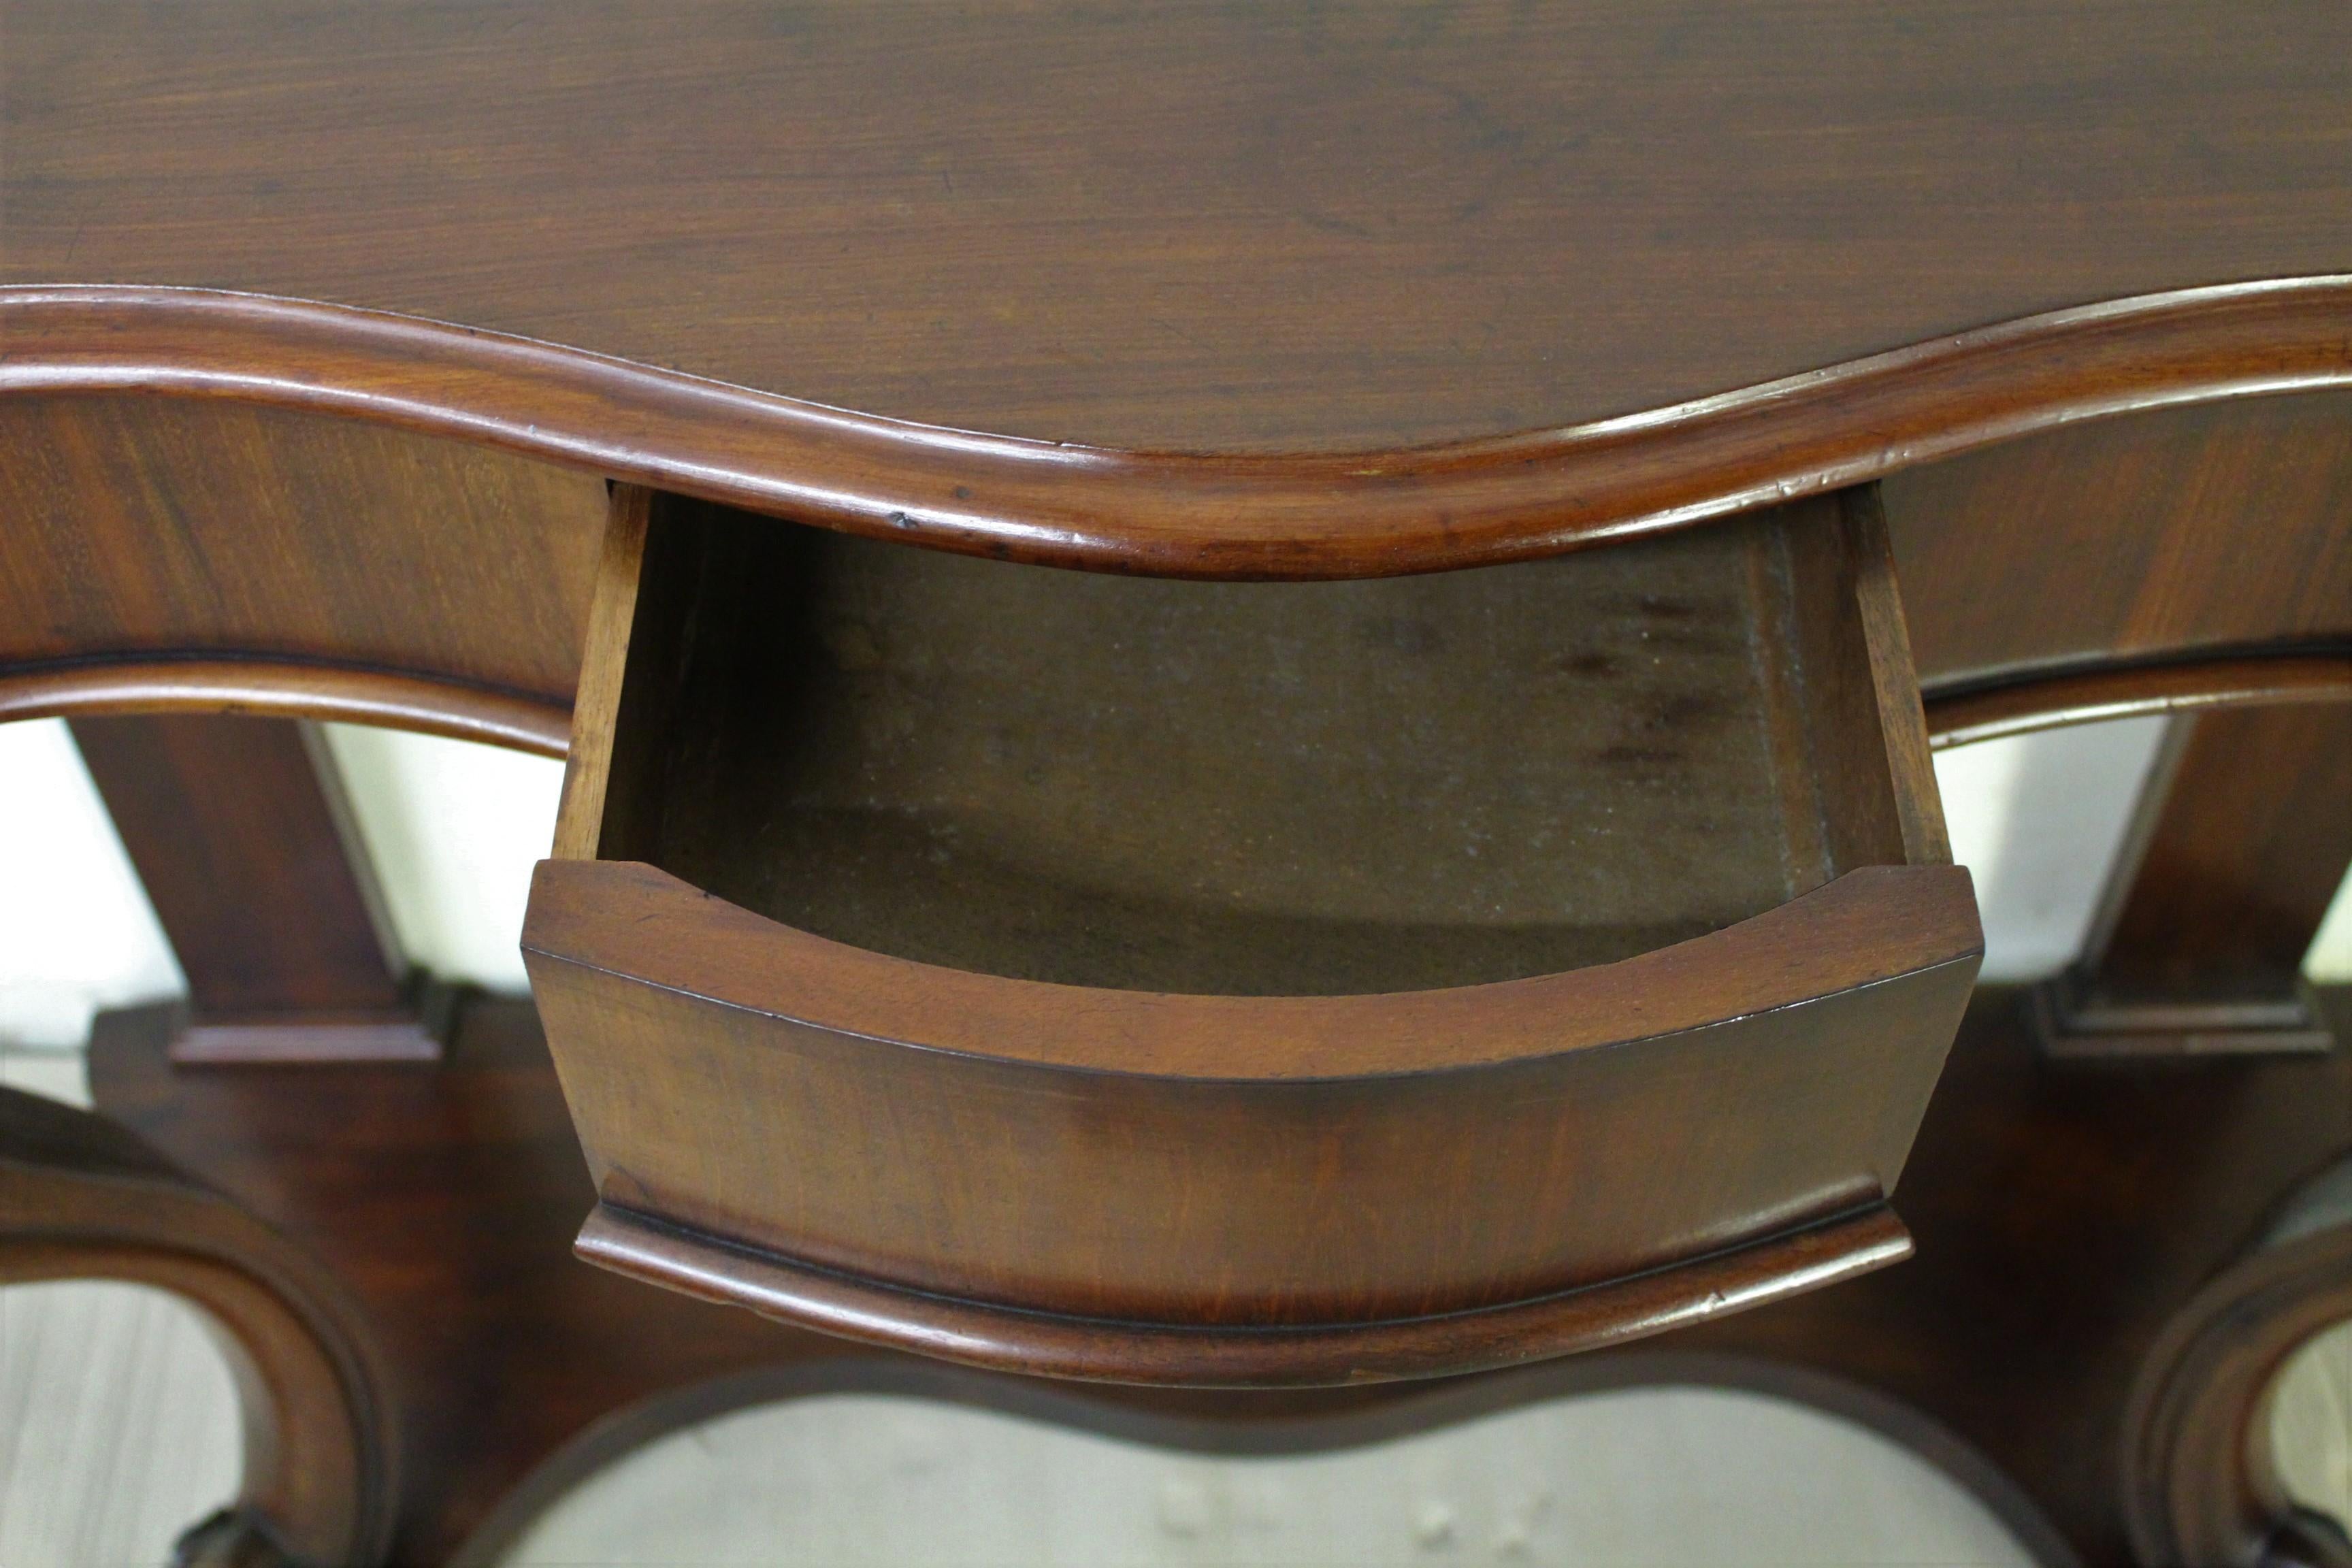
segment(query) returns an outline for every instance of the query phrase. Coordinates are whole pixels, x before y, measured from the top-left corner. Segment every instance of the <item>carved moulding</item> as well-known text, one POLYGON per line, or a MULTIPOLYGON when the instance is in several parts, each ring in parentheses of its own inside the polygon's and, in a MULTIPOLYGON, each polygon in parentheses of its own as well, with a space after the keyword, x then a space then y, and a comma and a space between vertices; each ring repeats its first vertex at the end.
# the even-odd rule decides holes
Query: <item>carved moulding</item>
POLYGON ((236 1502, 183 1538, 182 1559, 194 1563, 277 1562, 356 1568, 383 1561, 394 1520, 396 1447, 386 1376, 360 1311, 320 1266, 269 1226, 176 1170, 134 1136, 96 1116, 17 1091, 0 1089, 0 1284, 83 1279, 118 1280, 159 1288, 194 1305, 225 1353, 239 1399, 245 1469, 236 1502))
POLYGON ((2136 1553, 2144 1564, 2223 1564, 2232 1568, 2348 1568, 2352 1549, 2336 1522, 2297 1507, 2281 1484, 2270 1446, 2270 1407, 2277 1374, 2287 1359, 2314 1334, 2352 1317, 2352 1172, 2349 1162, 2307 1184, 2284 1207, 2260 1244, 2208 1284, 2173 1319, 2144 1361, 2126 1409, 2120 1467, 2122 1508, 2136 1553))

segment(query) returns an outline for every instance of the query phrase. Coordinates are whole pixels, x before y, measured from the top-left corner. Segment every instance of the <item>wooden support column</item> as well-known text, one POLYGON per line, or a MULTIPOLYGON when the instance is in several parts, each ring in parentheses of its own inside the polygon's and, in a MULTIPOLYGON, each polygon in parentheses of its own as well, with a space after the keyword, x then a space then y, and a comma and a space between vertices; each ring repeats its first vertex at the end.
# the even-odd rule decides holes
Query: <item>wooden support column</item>
POLYGON ((2304 958, 2352 858, 2352 704, 2332 702, 2226 710, 2175 719, 2102 901, 2083 960, 2034 994, 2043 1045, 2055 1056, 2093 1056, 2327 1050, 2336 1043, 2300 975, 2304 958))
POLYGON ((189 1012, 171 1047, 177 1061, 435 1059, 440 997, 403 960, 330 759, 314 727, 292 721, 207 715, 78 718, 70 728, 190 985, 189 1012))

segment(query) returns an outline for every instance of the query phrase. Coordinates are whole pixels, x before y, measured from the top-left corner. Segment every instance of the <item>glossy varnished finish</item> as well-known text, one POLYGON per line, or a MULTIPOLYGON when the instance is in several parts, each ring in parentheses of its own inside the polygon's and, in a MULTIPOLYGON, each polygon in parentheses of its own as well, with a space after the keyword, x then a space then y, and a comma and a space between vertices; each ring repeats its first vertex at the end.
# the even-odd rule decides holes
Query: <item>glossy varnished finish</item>
POLYGON ((603 1204, 581 1246, 597 1262, 806 1323, 993 1365, 1116 1381, 1310 1384, 1469 1370, 1606 1343, 1815 1285, 1900 1255, 1901 1231, 1882 1213, 1981 945, 1965 872, 1950 868, 1884 531, 1866 491, 1633 551, 1383 583, 1244 585, 1155 583, 1055 573, 850 540, 620 493, 592 643, 560 858, 537 875, 524 949, 603 1204))
POLYGON ((14 1090, 0 1089, 0 1283, 98 1278, 143 1284, 175 1294, 200 1311, 224 1352, 240 1406, 243 1463, 232 1532, 258 1526, 257 1565, 293 1562, 327 1568, 368 1568, 384 1559, 397 1503, 394 1394, 362 1311, 314 1258, 217 1192, 182 1173, 142 1141, 99 1117, 14 1090))
POLYGON ((364 305, 541 339, 772 392, 924 423, 1136 450, 1381 448, 1570 425, 1677 404, 2034 312, 2176 288, 2347 269, 2352 25, 2334 0, 2272 0, 2247 13, 2186 0, 2009 0, 1947 8, 1822 0, 1761 12, 1725 0, 1285 8, 698 4, 689 26, 667 5, 176 5, 157 26, 127 29, 72 0, 9 0, 0 274, 6 281, 200 285, 364 305))
MULTIPOLYGON (((1851 897, 1853 930, 1755 934, 1780 963, 1867 951, 1894 972, 1830 998, 1692 1030, 1644 1016, 1661 1033, 1632 1048, 1600 1044, 1622 1016, 1577 982, 1624 992, 1627 1009, 1696 1005, 1664 979, 1596 971, 1474 992, 1289 1002, 1157 997, 944 975, 865 954, 794 954, 749 916, 728 932, 724 907, 636 868, 552 863, 542 872, 526 951, 604 1203, 699 1231, 700 1257, 657 1266, 662 1248, 607 1233, 590 1255, 780 1315, 983 1363, 1124 1382, 1313 1383, 1463 1370, 1587 1347, 1748 1303, 1900 1256, 1899 1230, 1849 1231, 1782 1257, 1762 1249, 1676 1300, 1669 1279, 1633 1300, 1580 1300, 1561 1293, 1680 1263, 1876 1204, 1889 1191, 1974 965, 1972 910, 1957 871, 1879 874, 1952 879, 1947 901, 1904 886, 1851 897), (854 1311, 729 1259, 727 1242, 934 1300, 873 1299, 854 1311), (1448 1041, 1465 1052, 1509 1051, 1521 1028, 1536 1037, 1525 1059, 1452 1066, 1410 1047, 1448 1041), (1895 958, 1883 929, 1917 910, 1921 954, 1895 958), (692 974, 655 946, 661 931, 694 952, 692 974), (797 993, 762 1003, 743 991, 762 979, 797 993), (943 1296, 972 1304, 936 1322, 943 1296), (1579 1026, 1605 1031, 1579 1050, 1579 1026)), ((1703 940, 1685 959, 1693 973, 1748 972, 1703 940)))
POLYGON ((213 1185, 310 1249, 359 1302, 385 1371, 384 1396, 397 1419, 399 1489, 383 1501, 391 1563, 443 1563, 463 1538, 551 1446, 614 1411, 671 1386, 809 1352, 833 1342, 711 1309, 581 1266, 569 1255, 572 1235, 594 1198, 528 1001, 478 999, 461 1012, 446 1053, 439 1063, 181 1068, 165 1056, 172 1018, 163 1010, 102 1015, 92 1037, 91 1087, 105 1116, 135 1129, 213 1185))
MULTIPOLYGON (((1825 1372, 1922 1411, 2009 1476, 2089 1565, 2129 1563, 2119 1478, 2126 1394, 2168 1321, 2261 1235, 2283 1193, 2352 1149, 2352 1068, 2343 1057, 2085 1068, 2049 1063, 2031 1038, 2017 991, 1990 990, 1973 1003, 1905 1176, 1902 1204, 1921 1251, 1904 1266, 1655 1342, 1661 1349, 1825 1372)), ((468 1010, 440 1067, 172 1071, 157 1029, 101 1031, 91 1068, 100 1106, 319 1252, 365 1301, 390 1352, 411 1442, 396 1561, 441 1561, 540 1460, 604 1417, 636 1414, 597 1433, 595 1451, 608 1455, 679 1418, 656 1394, 749 1368, 868 1352, 586 1268, 568 1256, 572 1231, 593 1198, 555 1079, 527 1005, 484 1001, 468 1010)), ((1096 1424, 1153 1441, 1171 1423, 1120 1417, 1137 1405, 1192 1422, 1189 1444, 1242 1452, 1325 1446, 1457 1420, 1512 1400, 1509 1378, 1261 1394, 1094 1389, 1088 1401, 1115 1400, 1096 1424)), ((965 1374, 896 1357, 813 1374, 821 1387, 924 1390, 965 1374)), ((1545 1375, 1607 1384, 1619 1352, 1601 1352, 1545 1375)), ((994 1385, 963 1396, 1064 1421, 1067 1413, 1024 1405, 1021 1387, 994 1385)))
POLYGON ((487 738, 509 739, 535 705, 570 706, 604 507, 604 486, 590 478, 455 442, 421 438, 345 420, 175 398, 0 398, 0 689, 18 712, 52 689, 58 710, 70 710, 73 692, 173 686, 181 660, 199 664, 223 708, 236 701, 237 673, 222 663, 254 658, 247 689, 278 685, 445 709, 487 738))
POLYGON ((603 1203, 591 1215, 574 1248, 582 1258, 646 1282, 803 1327, 955 1363, 1064 1379, 1233 1390, 1360 1384, 1514 1366, 1646 1339, 1853 1279, 1911 1256, 1911 1237, 1885 1205, 1869 1205, 1658 1270, 1455 1315, 1444 1322, 1408 1319, 1341 1325, 1301 1324, 1278 1332, 1067 1316, 1003 1309, 803 1265, 772 1251, 744 1248, 603 1203))
POLYGON ((2197 716, 2189 721, 2185 747, 2161 794, 2160 813, 2134 868, 2136 875, 2092 961, 2115 995, 2206 996, 2218 1001, 2275 997, 2288 992, 2352 856, 2352 702, 2197 716))
POLYGON ((32 667, 0 675, 0 722, 47 717, 80 718, 162 713, 199 713, 253 718, 309 719, 374 726, 468 741, 561 759, 569 749, 570 702, 552 696, 528 697, 443 679, 292 658, 160 657, 32 667))
POLYGON ((2122 658, 2157 663, 2271 643, 2341 655, 2352 646, 2352 397, 2333 394, 2250 400, 2162 411, 2036 435, 1978 453, 1907 470, 1883 487, 1906 588, 1917 666, 1932 692, 1990 684, 2004 677, 2122 658))
POLYGON ((173 289, 47 287, 0 290, 0 395, 153 391, 345 415, 585 466, 611 476, 837 528, 1036 563, 1163 574, 1239 578, 1376 575, 1519 560, 1872 479, 1916 463, 2061 423, 2187 401, 2340 385, 2352 379, 2352 278, 2334 276, 2184 290, 2023 318, 1617 419, 1496 434, 1448 445, 1285 455, 1165 453, 1013 439, 851 413, 558 347, 367 311, 173 289))
POLYGON ((2344 1521, 2305 1516, 2282 1484, 2268 1429, 2272 1391, 2284 1363, 2307 1339, 2352 1319, 2352 1223, 2339 1196, 2315 1223, 2297 1225, 2292 1201, 2267 1235, 2184 1305, 2147 1354, 2127 1408, 2121 1468, 2126 1517, 2139 1557, 2144 1563, 2188 1562, 2261 1568, 2343 1568, 2352 1558, 2344 1521))
MULTIPOLYGON (((2150 1474, 2129 1452, 2158 1449, 2129 1408, 2132 1389, 2182 1310, 2260 1241, 2289 1192, 2352 1152, 2352 1056, 2327 1056, 2095 1063, 2053 1062, 2040 1048, 2021 991, 1986 987, 1971 1003, 1914 1151, 1900 1204, 1919 1245, 1914 1260, 1856 1283, 1666 1341, 1685 1351, 1736 1350, 1844 1374, 1932 1413, 2037 1500, 2086 1564, 2169 1568, 2195 1557, 2135 1552, 2126 1527, 2126 1474, 2150 1474)), ((2336 1028, 2352 1021, 2352 995, 2338 988, 2324 1000, 2336 1028)))
POLYGON ((1932 745, 1939 749, 2082 723, 2234 708, 2352 702, 2352 653, 2284 653, 2257 650, 2147 661, 2114 660, 2086 668, 2037 671, 1980 685, 1963 684, 1929 699, 1924 707, 1932 745))
MULTIPOLYGON (((2073 714, 2329 689, 2347 647, 2343 387, 2352 376, 2351 76, 2342 6, 2005 0, 1935 10, 1821 0, 1759 14, 1720 4, 1275 10, 710 5, 593 8, 189 5, 143 27, 63 0, 4 0, 0 19, 0 714, 236 709, 390 721, 557 751, 588 621, 606 477, 814 525, 1037 562, 1213 578, 1372 576, 1536 558, 1882 477, 1935 725, 1957 736, 2073 714), (262 289, 329 307, 189 291, 262 289)), ((2345 1125, 2338 1062, 2210 1064, 2077 1092, 2049 1066, 2005 1055, 1944 1093, 1945 1160, 2023 1177, 1912 1191, 1928 1255, 1907 1268, 1696 1331, 1856 1369, 1936 1405, 2038 1490, 2093 1560, 2119 1559, 2111 1413, 2155 1323, 2243 1239, 2215 1239, 2345 1125)), ((256 1200, 288 1213, 330 1190, 311 1226, 391 1303, 427 1414, 413 1531, 425 1556, 563 1423, 767 1340, 739 1313, 703 1341, 665 1293, 557 1286, 561 1233, 587 1203, 541 1077, 534 1155, 477 1157, 517 1101, 366 1068, 339 1085, 273 1076, 147 1094, 145 1114, 202 1121, 256 1200), (500 1356, 542 1394, 529 1410, 486 1394, 500 1356)), ((1930 822, 1846 814, 1866 839, 1929 843, 1930 822)), ((1884 670, 1848 688, 1885 712, 1884 670)), ((1853 863, 1825 821, 1819 860, 1853 863)))

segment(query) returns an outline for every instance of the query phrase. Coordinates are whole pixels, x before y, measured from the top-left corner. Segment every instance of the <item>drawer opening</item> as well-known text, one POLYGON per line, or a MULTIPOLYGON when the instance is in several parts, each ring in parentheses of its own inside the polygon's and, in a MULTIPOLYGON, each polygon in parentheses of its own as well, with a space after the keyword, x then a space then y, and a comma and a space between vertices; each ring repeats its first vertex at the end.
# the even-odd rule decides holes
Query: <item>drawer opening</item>
POLYGON ((618 661, 608 730, 576 751, 558 855, 645 862, 779 923, 864 949, 953 969, 1102 988, 1244 995, 1376 994, 1505 981, 1607 963, 1734 925, 1860 867, 1948 860, 1882 526, 1861 492, 1790 505, 1627 546, 1431 575, 1320 583, 1203 582, 1113 576, 964 557, 656 495, 608 562, 608 661, 618 661))
POLYGON ((1424 577, 1271 584, 1117 578, 948 555, 622 489, 607 536, 553 857, 537 870, 523 949, 599 1201, 578 1250, 608 1268, 824 1331, 1004 1369, 1133 1382, 1268 1385, 1461 1373, 1613 1343, 1813 1288, 1898 1260, 1910 1245, 1888 1205, 1982 952, 1967 872, 1949 864, 1884 527, 1869 490, 1796 503, 1637 544, 1424 577))

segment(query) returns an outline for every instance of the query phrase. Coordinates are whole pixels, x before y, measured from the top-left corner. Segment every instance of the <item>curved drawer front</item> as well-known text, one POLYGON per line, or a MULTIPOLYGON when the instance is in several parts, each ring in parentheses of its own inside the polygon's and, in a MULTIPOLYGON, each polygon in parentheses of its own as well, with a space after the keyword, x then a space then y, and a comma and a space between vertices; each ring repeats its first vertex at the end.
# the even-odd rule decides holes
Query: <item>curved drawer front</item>
MULTIPOLYGON (((1631 960, 1555 976, 1433 992, 1309 999, 1178 996, 1036 984, 937 968, 850 948, 766 921, 640 864, 548 861, 536 882, 526 948, 536 993, 604 1204, 703 1237, 705 1291, 791 1311, 758 1285, 762 1259, 991 1309, 1143 1327, 1271 1331, 1425 1322, 1395 1371, 1483 1314, 1693 1261, 1872 1207, 1892 1188, 1973 979, 1979 941, 1966 871, 1952 868, 1872 868, 1727 930, 1631 960)), ((1884 1261, 1886 1237, 1874 1230, 1852 1244, 1884 1261)))
POLYGON ((1815 1285, 1902 1256, 1908 1242, 1885 1206, 1971 984, 1980 942, 1968 874, 1949 864, 1883 523, 1869 491, 1772 510, 1660 542, 1428 577, 1286 584, 1156 582, 984 562, 623 489, 615 491, 553 858, 537 873, 525 942, 536 994, 601 1198, 580 1250, 612 1268, 817 1327, 995 1365, 1130 1381, 1279 1383, 1454 1372, 1599 1344, 1815 1285))

